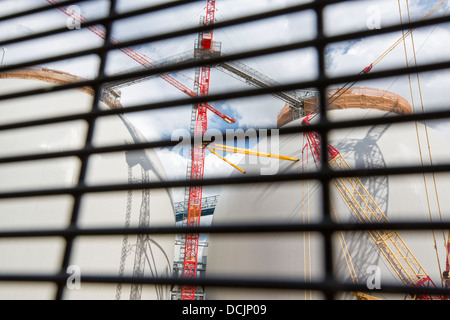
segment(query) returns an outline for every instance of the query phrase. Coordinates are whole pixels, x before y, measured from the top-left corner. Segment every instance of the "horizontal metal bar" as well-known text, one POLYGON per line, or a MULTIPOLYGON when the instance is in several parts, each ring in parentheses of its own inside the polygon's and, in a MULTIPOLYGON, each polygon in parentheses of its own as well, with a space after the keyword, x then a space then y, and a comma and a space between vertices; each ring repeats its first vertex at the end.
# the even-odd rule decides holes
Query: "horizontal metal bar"
POLYGON ((431 231, 450 230, 450 221, 434 222, 416 222, 412 221, 380 223, 379 222, 365 223, 341 222, 337 223, 326 221, 320 221, 308 224, 302 223, 288 223, 282 222, 251 224, 253 223, 216 224, 209 226, 205 226, 187 227, 164 225, 144 227, 102 227, 90 228, 86 227, 82 228, 71 226, 59 229, 44 229, 4 230, 0 229, 0 239, 25 238, 38 238, 61 237, 67 238, 82 237, 102 237, 145 234, 152 235, 193 234, 219 234, 232 236, 239 234, 249 234, 247 235, 274 233, 299 233, 310 232, 325 233, 348 232, 361 232, 381 230, 386 231, 394 230, 399 231, 431 231))
POLYGON ((250 184, 265 183, 288 182, 310 180, 317 180, 326 183, 335 178, 361 177, 382 176, 390 176, 407 175, 425 173, 439 173, 450 172, 450 164, 446 164, 419 166, 400 166, 385 168, 361 169, 357 169, 341 171, 334 171, 322 169, 316 172, 298 173, 287 173, 263 176, 255 175, 250 175, 239 177, 211 178, 199 180, 175 180, 156 182, 135 183, 129 184, 114 184, 96 185, 88 186, 83 184, 74 187, 52 188, 44 188, 32 190, 16 191, 8 191, 0 193, 0 199, 47 196, 56 195, 72 195, 77 196, 89 193, 98 193, 148 189, 175 188, 190 186, 210 186, 227 185, 250 184))
MULTIPOLYGON (((325 220, 311 224, 261 224, 218 225, 203 227, 152 226, 145 228, 79 228, 72 225, 63 229, 7 230, 0 231, 0 239, 13 238, 58 237, 69 239, 85 236, 105 236, 131 234, 168 234, 197 233, 248 234, 275 232, 319 232, 326 238, 337 231, 400 230, 422 231, 450 229, 450 221, 425 223, 412 221, 383 224, 333 223, 325 220)), ((311 179, 320 181, 325 187, 333 178, 415 174, 450 172, 450 163, 430 166, 405 166, 332 172, 325 167, 316 172, 281 174, 270 176, 254 176, 192 180, 176 180, 156 182, 127 184, 85 185, 83 178, 75 187, 50 188, 37 190, 7 191, 0 194, 0 199, 4 199, 69 194, 78 198, 87 193, 112 192, 118 191, 193 186, 235 185, 252 183, 278 183, 311 179)), ((171 100, 158 103, 136 105, 128 108, 84 113, 11 123, 0 125, 2 131, 84 119, 91 123, 99 117, 188 105, 203 102, 226 100, 258 96, 299 89, 319 88, 323 97, 325 87, 353 81, 370 80, 400 75, 450 69, 450 60, 406 69, 398 68, 361 75, 349 75, 330 78, 322 72, 314 81, 301 81, 260 89, 234 91, 203 97, 171 100)), ((217 63, 221 63, 307 48, 315 48, 323 55, 323 48, 332 43, 380 35, 412 28, 417 28, 450 22, 449 16, 406 24, 390 26, 382 29, 361 31, 331 36, 320 35, 310 40, 237 53, 208 60, 176 64, 117 76, 102 76, 72 84, 55 86, 50 89, 29 90, 17 93, 0 95, 0 100, 4 100, 67 90, 88 86, 97 89, 103 84, 113 81, 127 79, 139 76, 150 76, 217 63)), ((339 283, 330 271, 323 281, 302 282, 295 279, 261 279, 230 277, 209 277, 197 279, 134 277, 128 277, 82 274, 80 281, 90 283, 112 283, 194 285, 228 287, 272 288, 322 291, 326 294, 355 291, 368 291, 365 285, 339 283)), ((306 10, 314 10, 321 18, 324 7, 345 1, 322 0, 220 22, 214 25, 188 28, 136 39, 117 44, 106 44, 102 47, 29 61, 0 68, 1 72, 34 65, 91 55, 104 55, 109 51, 142 44, 171 39, 212 29, 218 29, 306 10)), ((276 133, 283 134, 299 133, 312 130, 323 133, 326 141, 328 131, 370 125, 450 118, 450 111, 445 110, 420 114, 356 121, 331 122, 324 118, 317 124, 306 127, 282 128, 276 133)), ((152 142, 129 145, 119 145, 96 147, 89 144, 82 149, 59 152, 19 155, 0 158, 0 164, 76 156, 84 159, 93 154, 172 146, 178 145, 178 141, 161 140, 152 142)), ((0 274, 0 281, 53 282, 62 288, 67 280, 67 275, 62 268, 60 273, 52 274, 0 274)), ((116 14, 84 24, 83 27, 101 24, 109 24, 118 20, 173 7, 192 1, 175 1, 121 14, 116 14)), ((383 283, 382 289, 376 292, 450 295, 449 289, 406 287, 383 283)), ((67 32, 64 27, 14 39, 7 40, 3 43, 12 44, 67 32)), ((2 21, 52 9, 47 6, 1 17, 2 21)), ((67 1, 57 5, 62 7, 79 1, 67 1)), ((331 252, 330 242, 325 241, 325 251, 331 252)), ((72 247, 68 246, 66 255, 70 256, 72 247)))
MULTIPOLYGON (((328 122, 323 121, 309 126, 305 126, 278 128, 266 128, 265 134, 271 136, 271 130, 276 130, 277 134, 282 135, 300 133, 311 131, 333 130, 383 124, 396 124, 417 121, 440 120, 450 117, 450 105, 448 106, 443 106, 437 109, 444 109, 444 111, 435 111, 416 114, 391 116, 380 118, 361 119, 357 121, 347 120, 328 122)), ((5 157, 0 158, 0 164, 14 162, 57 158, 62 157, 86 155, 111 152, 144 149, 175 146, 178 142, 171 140, 158 140, 160 141, 126 145, 122 144, 113 146, 103 147, 94 147, 62 152, 44 153, 5 157)), ((26 121, 0 125, 0 131, 24 128, 70 121, 92 119, 104 116, 109 116, 123 113, 115 109, 112 109, 57 117, 26 121)), ((137 112, 148 110, 156 110, 168 107, 160 104, 148 104, 135 107, 128 108, 122 111, 137 112)), ((221 138, 225 141, 228 136, 224 132, 221 138)), ((194 140, 194 136, 190 136, 191 144, 194 140)), ((254 131, 259 135, 260 128, 254 131)))
MULTIPOLYGON (((362 119, 357 121, 347 120, 332 122, 323 121, 309 126, 302 126, 279 128, 254 129, 258 137, 260 136, 260 131, 264 129, 264 135, 268 137, 272 135, 272 130, 276 130, 276 134, 282 135, 297 134, 312 131, 337 130, 341 129, 363 127, 372 125, 389 124, 397 124, 418 121, 441 120, 446 118, 450 118, 450 105, 445 107, 448 111, 436 111, 417 114, 392 116, 380 118, 362 119)), ((167 147, 172 147, 178 145, 180 141, 168 140, 157 140, 159 141, 131 144, 121 144, 108 146, 90 147, 85 147, 81 149, 69 150, 57 152, 39 153, 0 157, 0 164, 28 161, 51 159, 76 156, 87 156, 95 154, 99 154, 116 152, 167 147)), ((23 128, 31 126, 51 124, 59 122, 90 119, 115 114, 114 110, 103 111, 66 116, 48 119, 36 120, 14 124, 0 125, 0 131, 12 129, 23 128)), ((227 134, 223 132, 222 137, 224 142, 227 138, 227 134)), ((190 140, 191 146, 194 142, 194 136, 190 136, 190 140)), ((189 138, 185 137, 183 142, 187 142, 189 138)))
MULTIPOLYGON (((308 10, 315 8, 317 4, 311 3, 307 3, 274 10, 232 19, 225 21, 217 22, 213 25, 197 26, 169 32, 148 37, 140 38, 128 41, 118 45, 118 49, 129 46, 139 45, 150 42, 165 40, 207 31, 213 29, 219 29, 245 23, 253 22, 261 20, 308 10)), ((81 23, 80 26, 82 28, 114 22, 144 14, 152 13, 158 11, 192 3, 199 0, 180 0, 156 5, 110 16, 96 19, 86 22, 81 23)), ((58 28, 41 33, 34 34, 34 35, 5 40, 0 45, 9 44, 29 40, 33 40, 55 34, 58 34, 64 31, 70 32, 67 28, 61 29, 58 28)), ((39 11, 49 10, 67 5, 65 2, 58 5, 41 7, 39 11)), ((330 3, 340 3, 346 0, 330 0, 330 3)), ((29 15, 26 13, 24 14, 15 14, 13 18, 29 15)), ((70 0, 67 4, 81 2, 80 0, 76 1, 70 0)), ((7 20, 9 17, 1 18, 1 20, 7 20)))
MULTIPOLYGON (((335 293, 344 292, 370 292, 366 285, 360 284, 346 283, 338 282, 333 278, 329 278, 325 281, 321 281, 313 280, 309 282, 304 281, 293 278, 276 278, 278 279, 232 276, 234 277, 213 277, 209 276, 195 279, 189 278, 161 277, 151 277, 145 276, 141 277, 123 276, 122 277, 116 276, 81 274, 79 279, 81 283, 114 284, 120 283, 125 284, 146 284, 169 285, 186 285, 210 287, 256 288, 294 290, 330 291, 335 293)), ((0 282, 51 282, 63 285, 67 283, 68 274, 62 273, 56 274, 0 274, 0 282)), ((445 295, 450 295, 450 289, 438 288, 429 288, 413 286, 409 287, 386 283, 383 283, 380 289, 375 290, 379 293, 420 294, 434 295, 436 296, 445 295)))
MULTIPOLYGON (((267 88, 248 89, 218 94, 213 94, 206 97, 198 97, 178 99, 167 101, 131 106, 126 108, 106 110, 51 118, 4 124, 0 125, 0 130, 12 129, 67 121, 92 119, 97 117, 118 114, 123 114, 144 111, 195 104, 205 102, 228 100, 251 97, 298 89, 305 89, 313 87, 320 87, 336 85, 342 83, 357 81, 370 80, 408 74, 442 70, 450 68, 450 61, 411 67, 407 69, 403 68, 399 68, 382 71, 375 71, 369 74, 336 77, 332 78, 310 81, 295 82, 290 84, 267 88)), ((88 80, 77 83, 55 86, 51 88, 26 91, 12 94, 0 95, 0 100, 18 98, 39 94, 43 94, 88 86, 100 85, 103 81, 99 79, 88 80)), ((414 115, 418 120, 421 117, 428 118, 425 114, 421 115, 414 115)), ((120 76, 108 77, 108 82, 112 78, 118 79, 120 76)), ((414 119, 413 116, 397 116, 402 117, 414 119)), ((428 119, 432 119, 434 113, 430 113, 428 119)), ((439 113, 434 114, 439 117, 439 113)), ((446 111, 440 114, 444 115, 446 111)), ((339 127, 336 121, 335 125, 339 127)))
MULTIPOLYGON (((216 64, 277 53, 311 47, 324 46, 331 43, 378 35, 395 31, 400 31, 407 28, 415 28, 450 22, 450 16, 445 16, 431 19, 392 26, 376 30, 363 31, 328 37, 319 38, 308 41, 303 41, 285 45, 266 48, 223 56, 209 59, 206 61, 196 61, 176 64, 168 66, 163 66, 132 73, 125 75, 119 75, 102 78, 98 78, 94 80, 81 81, 76 84, 63 85, 54 87, 54 90, 66 90, 72 88, 97 85, 103 83, 125 79, 125 76, 132 78, 159 74, 207 65, 216 64)), ((41 59, 4 67, 0 67, 0 72, 23 68, 42 64, 94 54, 101 54, 108 51, 156 41, 154 36, 140 39, 139 41, 134 40, 117 44, 110 44, 105 46, 57 56, 41 59)), ((47 93, 45 90, 34 90, 5 95, 0 95, 0 100, 16 98, 22 96, 47 93)), ((306 89, 309 87, 295 87, 289 90, 302 89, 306 89)), ((290 89, 284 90, 277 87, 276 92, 282 92, 290 89)), ((213 28, 217 28, 215 24, 213 28)), ((347 82, 343 79, 342 82, 347 82)))

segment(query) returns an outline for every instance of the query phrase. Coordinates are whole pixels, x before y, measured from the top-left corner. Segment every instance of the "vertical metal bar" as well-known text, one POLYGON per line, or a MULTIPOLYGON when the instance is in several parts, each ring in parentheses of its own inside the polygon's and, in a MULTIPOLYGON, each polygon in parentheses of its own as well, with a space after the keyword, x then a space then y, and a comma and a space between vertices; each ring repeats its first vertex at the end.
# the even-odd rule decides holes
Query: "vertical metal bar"
MULTIPOLYGON (((326 230, 322 232, 324 249, 324 269, 325 277, 324 281, 328 284, 333 284, 335 281, 334 277, 333 264, 332 239, 332 232, 326 230)), ((332 223, 330 201, 330 181, 327 177, 321 180, 322 198, 322 223, 326 225, 332 223)), ((321 138, 321 151, 320 155, 321 169, 324 173, 330 172, 330 168, 328 162, 329 157, 328 150, 328 129, 324 129, 319 131, 321 138)), ((317 7, 315 9, 316 17, 317 41, 325 38, 324 30, 324 20, 323 11, 326 5, 326 0, 316 0, 317 7)), ((319 92, 319 121, 321 124, 328 125, 327 116, 326 86, 321 86, 317 88, 319 92)), ((318 58, 318 76, 320 80, 326 80, 326 66, 325 45, 318 41, 316 47, 318 58)), ((327 300, 333 300, 336 293, 333 289, 328 290, 326 288, 323 292, 327 300)))
MULTIPOLYGON (((108 52, 106 48, 110 43, 112 25, 114 21, 110 21, 104 25, 105 29, 105 38, 103 44, 104 51, 103 49, 99 55, 100 60, 98 76, 100 78, 105 77, 105 69, 108 52)), ((70 263, 71 255, 73 248, 75 237, 69 236, 65 236, 66 244, 60 271, 61 274, 65 274, 70 263)), ((72 209, 70 221, 70 226, 75 227, 77 226, 82 199, 82 194, 78 193, 74 195, 74 203, 72 209)), ((85 185, 85 180, 87 171, 89 156, 85 155, 80 155, 79 158, 81 163, 77 186, 81 186, 85 185)), ((92 146, 92 142, 95 129, 95 124, 96 118, 90 118, 86 120, 88 125, 87 132, 84 144, 85 148, 92 146)), ((99 105, 103 83, 93 86, 94 93, 91 111, 94 112, 99 111, 99 105)), ((55 300, 61 300, 64 296, 65 283, 58 283, 55 300)), ((116 0, 109 0, 109 15, 111 16, 115 14, 116 0)))

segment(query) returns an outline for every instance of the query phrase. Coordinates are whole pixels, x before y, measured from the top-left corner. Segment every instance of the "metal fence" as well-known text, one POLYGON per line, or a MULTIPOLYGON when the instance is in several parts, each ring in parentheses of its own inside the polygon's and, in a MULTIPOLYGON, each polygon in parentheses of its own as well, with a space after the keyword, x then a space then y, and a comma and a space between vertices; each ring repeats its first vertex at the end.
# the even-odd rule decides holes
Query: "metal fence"
MULTIPOLYGON (((74 239, 83 236, 102 236, 119 235, 201 233, 236 234, 312 232, 320 233, 323 238, 324 263, 321 267, 326 275, 324 281, 311 282, 274 279, 251 279, 220 277, 209 277, 194 279, 186 279, 170 277, 113 277, 100 274, 83 274, 80 280, 84 283, 108 283, 188 285, 208 286, 316 290, 323 293, 327 299, 334 299, 340 292, 367 291, 366 285, 342 283, 334 276, 332 234, 342 231, 393 230, 408 230, 417 231, 450 229, 450 221, 427 223, 414 221, 390 223, 336 223, 330 215, 330 183, 333 179, 351 177, 399 176, 421 173, 450 173, 450 162, 437 165, 413 166, 406 165, 392 168, 357 169, 337 172, 330 170, 326 152, 322 153, 322 168, 315 172, 221 178, 208 178, 201 181, 174 180, 155 182, 139 182, 128 184, 86 185, 85 180, 89 157, 121 151, 127 151, 176 146, 179 142, 167 139, 136 144, 93 147, 92 140, 96 120, 106 116, 169 108, 185 105, 262 96, 274 93, 316 88, 321 101, 326 101, 326 88, 344 83, 450 69, 450 60, 429 63, 407 68, 402 67, 354 75, 329 77, 326 72, 326 47, 334 43, 383 35, 403 30, 416 29, 443 24, 450 22, 450 16, 443 16, 370 30, 364 30, 329 36, 324 33, 324 10, 331 5, 347 2, 340 0, 320 0, 218 22, 213 26, 214 30, 307 10, 315 12, 316 34, 313 39, 213 57, 206 62, 198 60, 160 66, 127 74, 109 75, 105 73, 106 58, 109 51, 190 35, 194 38, 199 32, 210 30, 210 26, 193 27, 117 43, 109 41, 113 23, 128 18, 181 6, 194 1, 174 1, 124 13, 116 13, 117 0, 110 0, 109 16, 81 24, 82 28, 103 25, 106 31, 106 40, 101 47, 41 58, 13 65, 5 65, 0 68, 0 73, 89 55, 96 55, 100 60, 98 76, 94 79, 59 85, 52 87, 52 93, 75 88, 90 87, 94 90, 94 102, 90 112, 31 120, 26 120, 0 124, 0 131, 35 127, 77 120, 85 121, 89 128, 82 149, 75 150, 15 155, 0 158, 0 165, 14 164, 72 156, 80 159, 81 169, 75 187, 29 189, 20 191, 8 190, 0 192, 0 200, 59 195, 69 195, 74 199, 69 226, 58 230, 42 228, 26 230, 0 231, 0 239, 32 239, 53 237, 65 239, 65 248, 59 271, 53 274, 27 273, 0 273, 0 282, 48 282, 57 285, 55 299, 63 299, 67 278, 66 272, 73 250, 74 239), (272 182, 282 183, 308 180, 320 181, 322 209, 320 222, 307 224, 299 223, 220 225, 209 227, 189 227, 183 228, 161 225, 142 228, 83 228, 78 225, 81 201, 85 195, 118 191, 198 186, 245 185, 272 182), (200 66, 225 63, 304 48, 315 48, 318 58, 317 77, 311 81, 300 81, 268 87, 212 94, 207 97, 192 97, 139 105, 120 109, 100 110, 98 104, 104 83, 151 76, 200 66)), ((307 127, 284 127, 279 129, 280 135, 297 134, 313 130, 320 134, 322 149, 327 150, 329 132, 336 129, 351 128, 384 124, 394 124, 450 118, 450 109, 446 104, 437 111, 399 116, 335 122, 328 121, 326 103, 320 105, 321 118, 318 122, 307 127)), ((449 293, 447 289, 387 285, 382 287, 381 292, 442 295, 449 293)), ((59 28, 3 41, 0 45, 5 46, 69 32, 68 28, 59 28)), ((39 7, 1 17, 1 22, 74 4, 81 1, 70 0, 59 4, 39 7)), ((1 94, 0 101, 22 97, 29 97, 48 93, 48 89, 34 89, 23 92, 1 94)))

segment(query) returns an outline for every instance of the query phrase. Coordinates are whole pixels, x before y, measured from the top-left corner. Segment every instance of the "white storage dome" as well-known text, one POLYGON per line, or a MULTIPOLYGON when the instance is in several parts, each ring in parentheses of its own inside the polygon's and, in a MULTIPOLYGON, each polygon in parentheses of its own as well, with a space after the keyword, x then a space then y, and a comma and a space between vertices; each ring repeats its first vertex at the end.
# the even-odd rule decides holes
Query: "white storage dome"
MULTIPOLYGON (((171 276, 174 251, 174 235, 150 235, 139 242, 136 236, 76 237, 70 263, 80 269, 81 275, 131 275, 141 272, 148 276, 171 276)), ((140 224, 153 225, 175 225, 172 197, 169 189, 153 189, 141 191, 87 194, 82 197, 78 226, 83 227, 134 227, 140 224)), ((7 157, 13 155, 65 151, 83 147, 87 129, 86 122, 79 120, 5 131, 0 134, 0 157, 7 157)), ((6 199, 0 201, 0 230, 59 229, 69 225, 74 200, 70 195, 6 199)), ((0 192, 19 190, 74 187, 77 183, 81 161, 75 157, 59 158, 0 165, 0 192)), ((166 179, 162 164, 153 150, 96 154, 89 157, 86 185, 147 181, 160 181, 166 179)), ((60 271, 65 244, 64 238, 36 238, 0 239, 0 273, 14 273, 51 274, 60 271)), ((3 116, 0 123, 18 122, 33 119, 88 112, 92 105, 93 98, 88 89, 73 89, 17 99, 2 101, 3 116)), ((64 299, 169 299, 169 286, 136 286, 111 284, 107 285, 81 283, 81 289, 65 289, 64 299)), ((52 70, 34 68, 2 74, 0 92, 4 93, 39 88, 49 88, 55 83, 69 82, 72 76, 52 70)), ((93 146, 102 146, 110 144, 134 144, 145 140, 135 127, 122 114, 97 119, 95 126, 93 146)), ((0 299, 54 299, 56 287, 52 283, 0 283, 0 299)), ((111 108, 102 102, 101 109, 111 108)))
MULTIPOLYGON (((237 234, 227 235, 211 234, 208 255, 207 276, 241 277, 252 279, 290 279, 298 281, 320 281, 324 279, 323 243, 321 233, 265 233, 247 235, 237 234)), ((320 183, 316 181, 225 186, 221 194, 213 219, 212 225, 239 223, 298 223, 319 222, 321 218, 320 183)), ((336 130, 330 133, 330 141, 341 153, 352 168, 379 168, 421 164, 415 123, 400 124, 383 125, 336 130)), ((390 221, 431 221, 440 222, 434 183, 430 175, 426 175, 426 190, 423 174, 361 178, 364 185, 390 221)), ((377 265, 381 271, 381 283, 402 283, 383 257, 380 251, 366 232, 349 232, 344 234, 345 243, 338 232, 333 239, 335 277, 342 281, 352 282, 348 266, 352 265, 360 284, 365 284, 369 274, 368 267, 377 265)), ((277 173, 300 172, 305 171, 308 160, 310 170, 315 170, 312 157, 302 157, 303 134, 280 136, 279 141, 262 141, 257 147, 263 144, 277 147, 270 152, 301 159, 296 162, 261 159, 259 164, 251 164, 247 159, 238 165, 250 174, 261 175, 261 168, 278 168, 277 173)), ((429 232, 398 232, 405 242, 438 287, 442 286, 440 276, 445 266, 445 249, 442 231, 436 231, 436 252, 433 234, 429 232), (440 257, 441 270, 436 256, 440 257)), ((301 290, 271 290, 211 287, 206 290, 206 299, 323 299, 320 293, 301 290)), ((328 116, 333 121, 389 116, 388 111, 352 108, 340 110, 330 110, 328 116)), ((438 164, 448 160, 450 155, 450 141, 428 127, 433 164, 438 164)), ((450 188, 450 174, 439 174, 435 176, 441 211, 445 220, 450 210, 450 198, 444 195, 450 188)), ((332 205, 340 222, 357 221, 335 187, 331 185, 332 205)), ((417 123, 424 164, 430 164, 424 124, 417 123)), ((399 296, 380 295, 382 299, 404 298, 399 296)), ((342 294, 338 298, 355 299, 351 294, 342 294)), ((288 125, 301 125, 300 118, 288 125)))

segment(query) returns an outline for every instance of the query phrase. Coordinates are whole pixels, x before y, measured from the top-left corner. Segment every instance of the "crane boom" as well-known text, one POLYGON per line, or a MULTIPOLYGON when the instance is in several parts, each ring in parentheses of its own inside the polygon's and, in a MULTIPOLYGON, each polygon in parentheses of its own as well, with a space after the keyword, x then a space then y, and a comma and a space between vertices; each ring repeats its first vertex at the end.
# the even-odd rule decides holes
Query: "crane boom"
MULTIPOLYGON (((393 44, 385 51, 374 61, 368 66, 362 70, 359 74, 364 74, 369 73, 376 64, 377 64, 392 51, 394 50, 397 45, 398 45, 405 39, 410 35, 411 35, 414 29, 410 29, 405 33, 393 44)), ((341 96, 356 84, 356 80, 355 82, 349 82, 344 85, 337 90, 329 99, 329 103, 333 102, 341 96)), ((446 2, 449 0, 441 0, 438 4, 429 11, 421 20, 422 21, 426 20, 446 2)))
MULTIPOLYGON (((232 62, 223 62, 213 65, 212 67, 245 83, 253 86, 257 88, 264 88, 282 85, 268 76, 256 70, 240 61, 234 61, 232 62)), ((312 89, 307 90, 280 91, 271 94, 274 96, 286 102, 294 108, 303 112, 303 101, 315 95, 317 91, 312 89)), ((195 61, 198 56, 195 50, 191 50, 174 55, 171 57, 155 62, 155 66, 160 67, 172 64, 192 62, 195 61)), ((114 90, 156 77, 160 75, 153 75, 151 76, 145 76, 132 79, 120 80, 109 83, 104 87, 109 90, 114 90)), ((135 72, 140 70, 140 68, 131 68, 119 74, 123 74, 135 72)), ((223 51, 219 55, 224 56, 223 51)))
MULTIPOLYGON (((153 59, 152 59, 137 51, 129 47, 121 48, 119 50, 143 66, 147 68, 151 68, 154 66, 153 59)), ((190 96, 195 96, 194 92, 172 77, 168 74, 164 74, 160 76, 166 81, 181 91, 190 96)), ((77 15, 73 15, 69 10, 68 6, 64 6, 58 8, 61 12, 81 23, 85 23, 89 20, 81 14, 77 15)), ((86 28, 104 40, 106 36, 105 30, 98 26, 90 26, 86 28)), ((121 42, 111 35, 110 40, 113 44, 118 44, 121 42)), ((62 0, 44 0, 51 4, 59 4, 62 0)))
MULTIPOLYGON (((391 267, 405 286, 436 287, 435 284, 397 232, 394 230, 372 230, 368 232, 370 236, 391 267)), ((350 177, 333 179, 333 183, 355 217, 361 222, 365 223, 376 222, 385 223, 389 222, 387 218, 358 177, 350 177)), ((328 162, 332 171, 337 171, 350 170, 351 168, 342 155, 334 146, 328 143, 328 162)), ((304 134, 306 142, 310 149, 316 164, 320 161, 320 137, 317 132, 311 131, 304 134)), ((435 297, 427 295, 419 295, 416 299, 424 300, 441 299, 443 297, 435 297)), ((312 113, 302 120, 302 125, 309 125, 312 113)))
MULTIPOLYGON (((280 83, 245 64, 239 61, 235 61, 231 62, 223 62, 215 65, 215 68, 237 79, 257 88, 264 88, 273 87, 281 85, 280 83)), ((317 90, 309 90, 280 91, 272 93, 273 96, 286 102, 293 108, 298 109, 302 115, 303 113, 303 101, 315 95, 317 90)))
MULTIPOLYGON (((156 61, 143 54, 138 51, 128 47, 118 49, 129 57, 144 67, 149 69, 153 68, 157 65, 156 61)), ((193 91, 177 80, 168 74, 162 74, 158 76, 167 82, 182 92, 191 97, 197 96, 197 94, 193 91)), ((80 14, 75 16, 70 12, 68 7, 59 7, 58 9, 63 13, 70 17, 74 18, 77 22, 84 23, 88 22, 87 18, 80 14)), ((235 123, 235 119, 228 116, 220 112, 215 108, 208 104, 205 104, 206 108, 223 119, 226 123, 235 123)), ((104 40, 106 36, 105 30, 98 26, 90 26, 86 28, 104 40)), ((57 4, 61 2, 61 0, 44 0, 51 4, 57 4)), ((121 42, 115 38, 111 36, 110 39, 113 44, 118 44, 121 42)))

